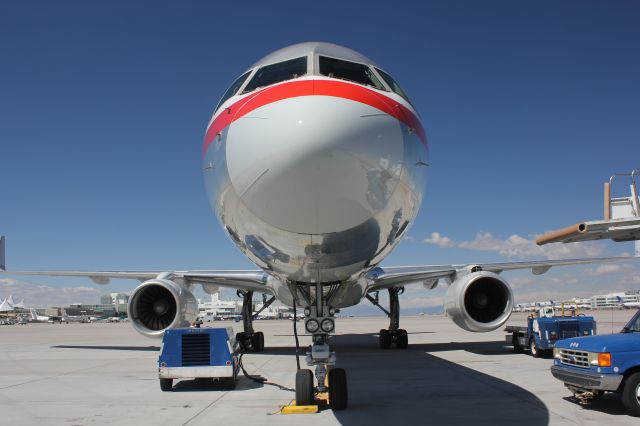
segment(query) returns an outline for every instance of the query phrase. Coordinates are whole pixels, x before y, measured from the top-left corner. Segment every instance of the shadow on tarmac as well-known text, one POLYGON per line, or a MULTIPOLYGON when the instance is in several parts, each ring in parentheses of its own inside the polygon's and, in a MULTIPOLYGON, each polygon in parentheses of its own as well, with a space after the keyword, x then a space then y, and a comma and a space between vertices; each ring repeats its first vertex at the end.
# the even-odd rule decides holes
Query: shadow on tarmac
MULTIPOLYGON (((347 370, 349 393, 349 406, 347 410, 332 412, 342 425, 396 424, 400 422, 408 424, 472 424, 476 423, 497 424, 545 425, 549 424, 549 413, 543 402, 532 393, 511 383, 440 358, 429 353, 449 351, 464 351, 488 357, 487 362, 500 362, 500 357, 514 355, 502 341, 411 344, 407 350, 392 349, 383 350, 378 347, 377 333, 339 335, 332 337, 331 343, 338 355, 338 366, 347 370)), ((226 390, 222 384, 210 381, 184 380, 175 383, 174 392, 188 392, 226 390)), ((157 346, 117 346, 59 345, 52 348, 144 351, 160 351, 157 346)), ((625 414, 620 402, 614 397, 606 396, 592 404, 591 409, 614 414, 625 414)), ((295 355, 295 346, 283 347, 266 347, 263 353, 254 355, 295 355)), ((240 376, 236 390, 254 389, 263 385, 240 376)), ((304 366, 305 345, 300 347, 301 362, 304 366)))
MULTIPOLYGON (((582 407, 585 410, 601 412, 611 415, 626 416, 630 416, 622 404, 621 398, 619 394, 607 393, 599 398, 594 400, 589 404, 582 407)), ((578 400, 572 396, 563 397, 564 400, 579 405, 578 400)))
POLYGON ((397 424, 401 422, 407 424, 504 424, 545 425, 549 424, 549 413, 543 402, 532 393, 513 384, 432 355, 426 352, 461 350, 492 357, 489 361, 500 362, 493 355, 512 355, 502 342, 477 342, 410 345, 406 350, 392 349, 383 351, 377 347, 377 335, 372 334, 336 336, 332 341, 338 353, 338 366, 347 369, 349 392, 349 406, 347 410, 334 412, 335 417, 344 425, 397 424))

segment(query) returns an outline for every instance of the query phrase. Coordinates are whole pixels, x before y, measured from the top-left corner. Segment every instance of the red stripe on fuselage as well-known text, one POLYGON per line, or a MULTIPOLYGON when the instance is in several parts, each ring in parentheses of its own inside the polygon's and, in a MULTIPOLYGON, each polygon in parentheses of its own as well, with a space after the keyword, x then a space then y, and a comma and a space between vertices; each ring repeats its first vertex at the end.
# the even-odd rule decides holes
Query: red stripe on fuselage
POLYGON ((404 123, 414 131, 426 148, 427 141, 425 132, 421 123, 414 113, 403 105, 394 100, 376 92, 358 85, 334 80, 300 80, 286 83, 264 89, 242 99, 228 107, 217 116, 206 132, 203 150, 203 156, 217 134, 227 127, 234 121, 255 110, 265 105, 289 98, 304 96, 330 96, 343 98, 366 104, 386 113, 404 123))

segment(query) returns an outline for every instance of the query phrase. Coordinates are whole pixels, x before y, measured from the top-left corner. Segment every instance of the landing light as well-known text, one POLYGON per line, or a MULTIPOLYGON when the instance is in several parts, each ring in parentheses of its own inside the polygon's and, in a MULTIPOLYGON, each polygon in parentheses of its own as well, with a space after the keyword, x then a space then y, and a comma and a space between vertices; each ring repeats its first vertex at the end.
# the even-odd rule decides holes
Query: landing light
POLYGON ((313 319, 309 319, 306 324, 306 330, 311 333, 314 333, 319 329, 320 325, 317 320, 313 319))
POLYGON ((334 330, 334 324, 333 320, 329 319, 324 319, 321 324, 321 327, 323 331, 328 333, 334 330))

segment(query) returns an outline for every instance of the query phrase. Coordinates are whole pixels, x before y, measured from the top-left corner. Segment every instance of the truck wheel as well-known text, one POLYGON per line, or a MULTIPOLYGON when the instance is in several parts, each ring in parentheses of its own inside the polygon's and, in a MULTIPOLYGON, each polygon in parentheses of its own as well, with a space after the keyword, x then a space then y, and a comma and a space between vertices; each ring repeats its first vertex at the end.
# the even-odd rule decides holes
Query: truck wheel
POLYGON ((161 378, 159 379, 160 383, 160 386, 161 390, 166 392, 168 391, 172 391, 173 381, 173 379, 169 379, 161 378))
POLYGON ((539 358, 542 356, 541 351, 537 346, 535 339, 532 339, 530 343, 530 347, 531 355, 535 358, 539 358))
POLYGON ((624 385, 622 392, 622 400, 623 404, 629 413, 633 416, 640 417, 640 372, 636 372, 631 375, 625 380, 624 385))
POLYGON ((522 353, 523 351, 523 347, 519 344, 518 339, 514 336, 512 340, 513 350, 514 353, 522 353))
POLYGON ((296 376, 296 384, 295 388, 296 398, 296 405, 300 406, 305 405, 312 405, 314 401, 314 377, 310 369, 302 369, 297 371, 296 376))

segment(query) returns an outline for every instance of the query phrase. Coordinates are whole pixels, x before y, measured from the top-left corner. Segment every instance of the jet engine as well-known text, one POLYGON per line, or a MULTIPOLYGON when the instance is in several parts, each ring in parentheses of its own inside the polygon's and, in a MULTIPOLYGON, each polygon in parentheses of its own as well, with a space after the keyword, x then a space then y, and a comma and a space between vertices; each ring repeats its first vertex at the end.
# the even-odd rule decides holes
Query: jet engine
POLYGON ((497 274, 487 271, 479 271, 464 276, 453 282, 447 290, 444 304, 447 315, 460 327, 468 331, 477 332, 487 332, 497 329, 507 321, 511 314, 513 307, 513 293, 508 283, 497 274))
POLYGON ((167 279, 152 279, 144 282, 135 289, 128 302, 128 309, 129 317, 135 330, 148 337, 161 337, 166 329, 185 327, 195 320, 198 312, 197 302, 193 294, 186 288, 167 279))

